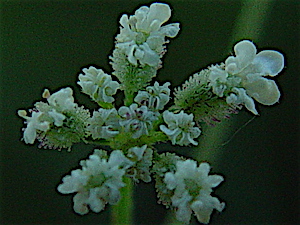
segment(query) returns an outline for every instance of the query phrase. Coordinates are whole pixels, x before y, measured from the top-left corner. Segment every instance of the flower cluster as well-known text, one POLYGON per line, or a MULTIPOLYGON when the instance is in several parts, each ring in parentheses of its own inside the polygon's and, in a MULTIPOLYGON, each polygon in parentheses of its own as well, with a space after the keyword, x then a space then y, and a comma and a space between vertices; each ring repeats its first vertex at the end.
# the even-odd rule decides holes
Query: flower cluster
POLYGON ((82 215, 88 213, 88 205, 91 210, 97 213, 103 210, 106 204, 117 204, 120 198, 120 193, 119 189, 125 185, 122 180, 126 168, 131 165, 131 161, 126 158, 122 152, 123 151, 117 150, 113 151, 108 159, 106 153, 100 150, 95 150, 94 154, 90 156, 88 160, 82 160, 80 163, 83 169, 77 169, 72 171, 71 174, 66 176, 62 179, 63 183, 58 186, 58 191, 63 194, 68 194, 76 192, 76 194, 73 199, 74 203, 74 211, 77 213, 82 215))
POLYGON ((67 87, 62 89, 55 93, 51 94, 48 89, 44 89, 43 97, 47 99, 47 103, 43 102, 36 102, 34 110, 29 110, 33 113, 31 117, 27 116, 26 110, 19 110, 18 115, 26 119, 27 128, 25 128, 23 137, 26 144, 33 144, 37 138, 41 143, 40 146, 47 148, 70 148, 73 144, 85 140, 87 121, 90 115, 88 110, 78 106, 78 104, 74 102, 73 92, 71 88, 67 87))
POLYGON ((169 37, 174 38, 179 31, 179 24, 175 23, 164 26, 161 25, 170 19, 171 14, 171 10, 167 4, 155 3, 149 7, 143 6, 136 11, 135 14, 129 17, 125 13, 120 19, 121 28, 120 33, 116 36, 117 43, 116 47, 125 53, 129 62, 134 65, 138 65, 138 60, 141 65, 147 65, 157 67, 160 63, 160 57, 164 52, 165 37, 169 37))
POLYGON ((95 101, 100 105, 107 103, 111 103, 114 102, 114 98, 111 96, 115 94, 120 85, 117 81, 112 81, 112 80, 111 76, 105 73, 100 69, 96 69, 95 67, 91 66, 91 67, 83 69, 84 74, 80 74, 79 77, 79 81, 77 82, 82 88, 83 93, 88 94, 91 98, 91 99, 95 101))
POLYGON ((209 163, 201 163, 197 168, 197 163, 193 160, 189 160, 182 161, 177 161, 176 166, 176 172, 168 172, 165 174, 164 181, 166 184, 166 188, 174 192, 173 196, 171 197, 172 205, 173 207, 177 208, 176 213, 177 220, 187 223, 190 221, 192 212, 196 215, 199 222, 204 223, 208 223, 213 209, 217 209, 218 211, 222 211, 225 206, 225 203, 220 203, 217 198, 211 196, 212 188, 216 187, 223 181, 223 177, 219 175, 208 175, 210 168, 209 163))
POLYGON ((158 82, 154 82, 154 86, 148 86, 145 91, 138 91, 137 95, 134 99, 134 101, 142 105, 145 105, 150 109, 155 111, 162 110, 169 101, 170 99, 170 90, 168 87, 171 83, 167 82, 162 86, 160 86, 158 82))
POLYGON ((111 58, 111 63, 114 70, 113 74, 121 81, 122 87, 126 92, 137 92, 146 86, 156 74, 162 63, 160 58, 165 54, 166 50, 165 44, 169 42, 165 38, 174 38, 180 30, 179 23, 173 23, 166 25, 162 25, 168 21, 171 15, 171 9, 167 4, 159 3, 154 3, 149 6, 143 6, 136 10, 134 15, 129 16, 125 14, 120 18, 120 32, 116 37, 116 47, 111 58))
POLYGON ((277 51, 269 50, 260 51, 257 55, 257 50, 254 44, 246 39, 234 45, 234 51, 237 56, 229 56, 224 62, 219 65, 214 65, 196 74, 180 88, 175 91, 175 104, 178 109, 185 109, 191 107, 189 111, 195 114, 197 120, 204 121, 208 113, 212 120, 219 121, 222 116, 228 117, 228 114, 233 113, 243 105, 253 114, 258 115, 258 112, 255 107, 254 99, 264 105, 272 105, 278 102, 280 97, 280 93, 275 81, 265 78, 265 76, 273 77, 279 74, 282 70, 284 66, 284 58, 282 54, 277 51))
POLYGON ((163 117, 166 122, 168 126, 168 129, 165 125, 161 125, 160 128, 163 132, 167 134, 173 144, 184 145, 189 145, 191 142, 194 146, 195 145, 199 144, 195 141, 193 139, 198 137, 201 133, 200 129, 198 127, 194 127, 195 123, 194 121, 193 123, 193 116, 192 114, 188 115, 182 111, 180 113, 176 114, 173 113, 168 111, 163 112, 163 117))
POLYGON ((150 170, 152 155, 152 150, 146 146, 139 147, 135 147, 128 150, 127 158, 121 150, 113 150, 108 158, 106 151, 96 149, 93 154, 89 156, 89 159, 80 161, 81 169, 72 170, 71 175, 67 175, 62 179, 62 183, 57 188, 58 191, 63 194, 69 194, 76 193, 73 198, 74 205, 73 207, 75 212, 81 215, 87 214, 90 208, 92 211, 98 213, 104 209, 107 203, 114 205, 117 204, 121 197, 119 189, 125 186, 123 179, 124 176, 132 177, 136 181, 142 180, 146 182, 151 181, 150 170))
POLYGON ((135 182, 139 182, 139 180, 141 180, 145 182, 150 182, 151 180, 151 173, 150 168, 152 164, 153 152, 153 150, 146 145, 141 146, 143 147, 138 147, 136 146, 129 149, 128 152, 127 156, 133 163, 130 168, 128 168, 127 172, 127 176, 131 177, 135 182))
POLYGON ((30 115, 24 110, 19 110, 18 115, 26 120, 23 139, 26 144, 33 144, 37 139, 42 147, 49 148, 70 149, 73 144, 81 142, 109 147, 108 151, 96 149, 88 159, 80 161, 81 168, 72 171, 70 175, 66 175, 57 189, 62 194, 75 194, 73 199, 75 212, 81 215, 87 214, 90 210, 97 213, 101 212, 107 204, 116 205, 122 197, 122 189, 126 184, 125 180, 131 179, 134 183, 155 181, 155 185, 159 202, 175 210, 176 218, 180 221, 189 223, 194 213, 200 223, 208 223, 213 210, 222 211, 226 204, 210 194, 224 179, 219 175, 209 175, 210 165, 205 162, 199 163, 170 152, 160 153, 155 149, 155 144, 170 141, 171 145, 188 146, 197 145, 201 133, 200 122, 220 122, 223 117, 229 118, 229 114, 236 113, 244 106, 254 114, 258 114, 253 99, 264 105, 272 105, 279 101, 280 93, 275 81, 266 78, 267 75, 273 77, 280 73, 284 65, 283 55, 276 51, 267 50, 256 53, 256 47, 252 42, 245 40, 238 43, 234 46, 235 55, 227 58, 223 64, 211 66, 192 76, 172 93, 169 81, 162 84, 152 79, 162 65, 161 59, 166 50, 165 44, 179 32, 179 23, 164 24, 171 17, 171 9, 167 4, 154 3, 149 6, 142 6, 131 16, 123 15, 120 20, 120 32, 116 37, 115 49, 110 57, 114 75, 119 81, 112 80, 112 76, 93 66, 86 68, 79 74, 77 83, 88 96, 99 105, 93 113, 76 103, 71 88, 63 88, 52 94, 46 89, 42 95, 47 101, 36 102, 33 109, 29 110, 30 115), (171 102, 173 93, 175 97, 171 102))
POLYGON ((245 40, 235 45, 234 49, 236 56, 231 56, 226 59, 225 64, 225 70, 229 77, 235 77, 240 80, 239 86, 228 85, 233 93, 230 93, 226 99, 227 103, 232 104, 244 104, 246 108, 254 114, 258 114, 254 105, 253 98, 260 103, 264 105, 272 105, 279 101, 280 95, 279 90, 274 80, 267 79, 263 76, 269 76, 273 77, 279 74, 282 70, 284 66, 284 58, 282 54, 277 51, 267 50, 262 51, 256 54, 257 51, 255 46, 252 42, 245 40))
POLYGON ((36 138, 38 130, 39 131, 46 132, 50 127, 50 123, 47 121, 41 120, 41 116, 44 114, 41 112, 37 112, 33 111, 31 117, 27 116, 27 112, 24 110, 19 110, 18 113, 19 116, 22 117, 27 120, 26 121, 27 127, 25 128, 23 137, 26 144, 33 144, 36 138))
POLYGON ((157 118, 153 112, 149 111, 147 107, 145 106, 138 107, 138 105, 137 104, 133 104, 129 106, 131 107, 121 106, 118 112, 122 118, 124 118, 120 123, 124 128, 125 133, 126 132, 131 132, 133 133, 132 138, 138 138, 142 136, 143 135, 148 135, 150 130, 152 129, 152 122, 157 119, 157 118))
POLYGON ((88 124, 87 131, 91 134, 93 139, 98 139, 100 138, 107 139, 111 138, 115 136, 119 133, 118 129, 119 127, 117 114, 117 110, 115 108, 109 109, 105 109, 101 108, 97 111, 93 111, 93 117, 88 120, 88 124))
MULTIPOLYGON (((168 82, 162 85, 155 81, 154 86, 149 86, 144 90, 138 92, 134 99, 136 103, 132 103, 129 107, 125 106, 121 106, 118 110, 114 108, 107 109, 101 108, 97 111, 94 111, 92 118, 88 119, 87 133, 91 134, 93 139, 105 139, 109 140, 115 137, 119 134, 125 132, 130 138, 137 139, 144 135, 148 136, 150 131, 153 130, 153 123, 159 120, 161 116, 160 112, 170 100, 170 91, 169 87, 170 83, 168 82)), ((177 114, 172 113, 168 111, 163 111, 163 120, 167 123, 168 128, 164 125, 160 125, 160 129, 172 142, 172 144, 187 145, 192 144, 197 145, 197 142, 193 140, 198 137, 201 132, 198 127, 194 127, 193 116, 192 114, 188 115, 182 111, 177 114)), ((102 83, 102 87, 99 82, 96 88, 103 89, 103 86, 108 86, 115 81, 110 80, 110 82, 102 83)), ((99 92, 98 98, 105 99, 101 96, 107 94, 99 92)), ((103 71, 101 70, 97 70, 93 66, 92 71, 103 71)), ((82 79, 82 74, 80 74, 78 79, 82 79)), ((85 68, 84 71, 88 71, 85 68)))

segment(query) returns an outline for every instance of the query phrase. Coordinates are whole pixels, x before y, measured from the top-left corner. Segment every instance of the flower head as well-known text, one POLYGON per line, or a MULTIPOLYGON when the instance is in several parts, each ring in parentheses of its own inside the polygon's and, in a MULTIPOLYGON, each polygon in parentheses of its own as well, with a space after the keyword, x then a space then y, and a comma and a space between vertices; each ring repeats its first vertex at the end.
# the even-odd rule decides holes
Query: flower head
POLYGON ((167 81, 164 85, 160 86, 158 82, 154 82, 154 86, 148 86, 145 91, 139 91, 137 95, 134 100, 136 102, 142 105, 146 105, 149 109, 154 110, 162 110, 166 104, 167 104, 170 99, 170 90, 168 86, 171 84, 167 81))
POLYGON ((150 129, 152 129, 152 122, 158 119, 154 112, 148 110, 147 106, 143 106, 139 107, 138 106, 137 104, 133 104, 129 107, 123 106, 119 108, 118 112, 119 114, 123 119, 119 122, 122 127, 124 127, 125 132, 132 132, 132 138, 138 138, 142 136, 143 135, 148 135, 150 129))
POLYGON ((121 198, 119 189, 125 185, 122 180, 126 168, 131 165, 131 161, 126 158, 120 150, 115 150, 110 155, 109 159, 101 158, 100 155, 105 156, 105 154, 95 152, 89 159, 81 161, 82 169, 77 169, 72 171, 71 174, 66 176, 62 179, 63 183, 58 186, 58 191, 63 194, 77 193, 76 194, 73 199, 74 203, 74 211, 79 214, 83 215, 89 212, 88 206, 93 211, 97 213, 103 210, 106 204, 116 204, 119 200, 121 198))
POLYGON ((128 152, 127 157, 134 163, 127 171, 127 175, 128 175, 133 178, 134 181, 139 182, 139 178, 145 182, 150 182, 151 180, 150 171, 150 167, 152 164, 152 159, 153 151, 152 149, 147 147, 147 145, 144 145, 141 147, 136 146, 129 149, 128 152))
POLYGON ((188 223, 190 220, 193 211, 197 217, 198 221, 202 223, 208 223, 213 209, 217 209, 218 211, 222 211, 226 204, 220 202, 217 198, 211 196, 212 188, 216 187, 223 181, 223 177, 218 175, 208 175, 210 168, 209 163, 202 163, 197 167, 196 161, 190 160, 183 161, 178 161, 176 164, 176 172, 167 172, 165 175, 164 181, 166 184, 168 189, 174 191, 174 194, 171 198, 172 202, 172 206, 176 208, 176 215, 177 219, 183 222, 188 223))
POLYGON ((40 117, 44 114, 41 112, 32 111, 32 113, 31 117, 27 116, 27 114, 25 110, 19 110, 18 113, 19 116, 25 119, 26 119, 27 126, 24 131, 23 137, 26 144, 33 144, 35 140, 37 135, 37 131, 41 131, 45 132, 50 129, 50 123, 47 121, 43 121, 40 117))
POLYGON ((93 117, 88 120, 88 124, 87 130, 92 134, 92 138, 96 139, 97 138, 101 138, 108 139, 113 137, 119 133, 118 129, 119 125, 118 124, 119 120, 118 116, 117 111, 115 108, 109 109, 104 109, 100 108, 98 111, 94 111, 93 116, 93 117))
POLYGON ((90 112, 83 107, 79 107, 77 103, 74 102, 73 92, 71 88, 67 87, 68 88, 63 88, 53 94, 47 89, 44 90, 42 97, 47 99, 47 103, 42 101, 36 102, 34 110, 30 110, 32 113, 32 117, 28 117, 25 110, 18 110, 18 115, 26 119, 27 127, 24 131, 24 139, 25 143, 33 143, 36 138, 40 143, 39 147, 54 149, 59 149, 66 148, 70 149, 73 144, 81 141, 86 135, 86 131, 87 121, 90 116, 90 112))
POLYGON ((100 104, 102 103, 100 102, 108 103, 112 103, 115 99, 111 96, 115 94, 116 94, 117 90, 120 86, 118 82, 117 81, 113 81, 110 75, 106 74, 103 70, 90 66, 88 69, 86 68, 83 69, 84 74, 79 74, 79 80, 77 83, 82 87, 82 91, 86 94, 87 94, 95 101, 100 104))
MULTIPOLYGON (((56 109, 61 112, 71 111, 75 109, 76 105, 76 103, 74 103, 73 90, 69 87, 65 88, 63 88, 47 97, 47 100, 50 106, 54 107, 56 109)), ((43 94, 44 97, 45 93, 46 91, 47 93, 50 92, 46 89, 43 94)))
POLYGON ((182 146, 183 145, 187 145, 191 144, 195 145, 199 144, 195 141, 193 139, 198 137, 201 133, 201 131, 198 127, 194 127, 195 123, 194 121, 193 123, 193 114, 187 114, 182 111, 180 113, 176 114, 173 113, 168 111, 164 111, 163 116, 164 121, 167 123, 168 127, 164 125, 160 125, 160 129, 169 137, 173 145, 177 144, 182 146))
MULTIPOLYGON (((240 42, 235 45, 234 49, 236 56, 231 56, 226 59, 225 64, 225 69, 229 74, 241 78, 241 86, 238 88, 243 88, 246 92, 246 94, 260 103, 266 105, 272 105, 279 101, 280 93, 275 81, 265 78, 265 76, 269 76, 273 77, 279 74, 282 70, 284 66, 284 58, 282 54, 277 51, 269 50, 265 50, 258 53, 254 44, 247 40, 245 40, 240 42)), ((247 103, 245 102, 246 106, 249 110, 255 114, 258 114, 253 104, 251 108, 247 107, 247 103)), ((239 102, 241 98, 237 96, 239 102)), ((232 101, 232 96, 229 101, 232 101)), ((236 90, 233 92, 237 92, 236 90)))
POLYGON ((117 47, 124 50, 123 51, 127 56, 128 61, 133 65, 137 65, 139 60, 140 65, 147 65, 155 67, 159 65, 161 56, 164 52, 163 44, 166 42, 164 37, 175 37, 179 31, 179 24, 175 23, 164 26, 161 25, 166 22, 170 18, 171 14, 171 9, 167 4, 159 3, 153 3, 149 7, 143 6, 137 10, 136 10, 135 14, 129 17, 125 13, 120 19, 121 28, 119 33, 116 38, 118 43, 116 46, 117 47))

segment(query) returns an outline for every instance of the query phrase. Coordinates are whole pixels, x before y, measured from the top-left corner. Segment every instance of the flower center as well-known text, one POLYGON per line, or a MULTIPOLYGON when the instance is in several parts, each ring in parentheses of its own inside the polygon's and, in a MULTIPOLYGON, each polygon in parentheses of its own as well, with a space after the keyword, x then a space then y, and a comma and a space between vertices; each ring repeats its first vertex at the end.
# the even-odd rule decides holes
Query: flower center
POLYGON ((86 185, 86 186, 88 189, 102 186, 105 181, 106 179, 107 181, 106 175, 105 177, 104 173, 99 173, 101 174, 93 175, 91 176, 86 185))
POLYGON ((190 195, 194 198, 199 195, 199 192, 201 188, 201 186, 199 186, 195 180, 189 178, 185 178, 187 179, 184 179, 184 182, 186 186, 186 188, 189 192, 190 195))

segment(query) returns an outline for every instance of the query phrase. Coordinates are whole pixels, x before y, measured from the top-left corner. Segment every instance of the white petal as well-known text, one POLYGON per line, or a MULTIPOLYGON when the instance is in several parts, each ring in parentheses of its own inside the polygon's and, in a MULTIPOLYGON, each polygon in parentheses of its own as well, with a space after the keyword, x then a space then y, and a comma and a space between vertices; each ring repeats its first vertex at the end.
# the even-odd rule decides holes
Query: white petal
POLYGON ((23 137, 26 144, 33 144, 36 138, 36 129, 35 129, 33 124, 28 123, 28 125, 24 132, 23 137))
POLYGON ((239 70, 237 66, 237 61, 236 57, 232 56, 229 56, 225 61, 225 65, 226 65, 225 69, 228 73, 233 74, 235 74, 239 72, 239 70))
POLYGON ((73 208, 75 212, 81 215, 87 214, 89 210, 88 211, 87 202, 86 204, 88 197, 88 192, 78 192, 73 198, 74 205, 73 208))
POLYGON ((238 99, 236 95, 237 94, 231 93, 230 95, 226 97, 226 101, 228 104, 232 104, 236 103, 238 99))
POLYGON ((103 196, 99 196, 98 192, 99 192, 98 188, 94 188, 90 190, 90 194, 88 199, 87 201, 89 205, 91 210, 97 213, 98 213, 104 209, 105 205, 105 203, 98 197, 102 197, 103 196))
POLYGON ((126 29, 128 30, 129 29, 129 25, 127 24, 129 24, 128 15, 124 14, 123 14, 120 19, 120 21, 119 21, 122 26, 126 29))
POLYGON ((63 125, 63 121, 66 117, 63 114, 59 113, 54 109, 53 108, 50 112, 49 110, 49 114, 54 120, 55 127, 56 126, 61 126, 63 125))
POLYGON ((128 53, 127 52, 128 57, 127 57, 129 62, 133 64, 133 65, 137 65, 137 61, 133 54, 134 51, 137 47, 137 45, 133 45, 129 46, 129 49, 127 49, 128 53))
POLYGON ((208 163, 204 162, 200 164, 199 167, 199 171, 200 171, 204 174, 202 175, 208 176, 208 174, 210 170, 210 165, 208 163))
POLYGON ((139 47, 144 51, 144 54, 142 59, 140 59, 140 61, 141 63, 150 65, 151 66, 157 66, 159 62, 159 56, 156 52, 151 49, 150 48, 148 44, 146 43, 145 43, 139 47))
POLYGON ((119 201, 121 197, 121 194, 118 188, 116 187, 112 187, 111 185, 110 189, 109 202, 109 204, 114 205, 116 205, 119 201))
POLYGON ((147 39, 146 43, 149 45, 150 49, 154 50, 155 51, 159 51, 157 50, 161 51, 160 48, 161 50, 163 43, 164 45, 165 39, 164 41, 164 36, 154 35, 156 36, 149 36, 147 39))
POLYGON ((138 160, 141 160, 145 151, 147 147, 147 145, 143 145, 142 147, 134 147, 129 149, 128 152, 129 153, 134 153, 137 157, 138 160))
POLYGON ((264 75, 276 76, 282 70, 284 66, 284 56, 280 53, 276 51, 270 50, 265 50, 257 54, 253 61, 253 64, 258 65, 261 69, 261 73, 264 75))
POLYGON ((255 108, 255 104, 253 99, 246 94, 246 90, 242 88, 234 88, 233 90, 237 92, 238 93, 238 97, 237 101, 239 101, 244 104, 247 109, 253 113, 253 114, 258 115, 258 113, 256 109, 255 108))
POLYGON ((167 184, 167 188, 171 190, 173 190, 177 185, 177 184, 174 174, 170 172, 169 172, 165 174, 164 182, 167 184))
POLYGON ((207 202, 197 201, 196 201, 191 204, 191 208, 194 212, 197 217, 198 221, 205 224, 209 223, 211 212, 212 214, 213 208, 208 207, 205 205, 203 204, 207 204, 207 202))
POLYGON ((108 162, 111 167, 116 166, 120 166, 125 162, 127 163, 129 161, 124 155, 122 151, 118 150, 113 150, 115 151, 112 151, 109 159, 108 162))
POLYGON ((160 23, 160 25, 167 21, 170 17, 171 15, 171 11, 170 7, 166 4, 160 3, 153 3, 155 4, 151 4, 150 7, 149 14, 148 12, 147 18, 149 22, 154 20, 158 20, 160 23))
POLYGON ((178 33, 180 29, 179 24, 180 23, 173 23, 162 27, 160 27, 162 28, 158 31, 168 37, 174 38, 178 33))
POLYGON ((222 176, 218 175, 210 175, 209 177, 208 175, 208 179, 207 177, 209 184, 210 182, 211 187, 217 187, 223 180, 224 182, 224 178, 222 176))
POLYGON ((260 77, 255 80, 251 82, 245 83, 244 86, 248 94, 261 104, 268 105, 272 105, 279 101, 280 96, 280 92, 275 82, 276 81, 271 80, 261 77, 260 77))
POLYGON ((256 54, 256 49, 255 45, 251 42, 247 40, 245 40, 238 43, 234 46, 234 50, 236 55, 237 63, 238 61, 238 66, 240 70, 244 68, 252 62, 256 54))

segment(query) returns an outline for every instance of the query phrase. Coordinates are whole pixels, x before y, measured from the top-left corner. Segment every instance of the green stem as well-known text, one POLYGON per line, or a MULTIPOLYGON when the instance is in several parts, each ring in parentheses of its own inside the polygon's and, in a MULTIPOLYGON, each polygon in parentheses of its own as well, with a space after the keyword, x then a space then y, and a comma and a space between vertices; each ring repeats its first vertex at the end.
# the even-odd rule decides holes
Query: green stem
POLYGON ((112 207, 111 218, 111 224, 114 225, 129 225, 133 224, 133 183, 131 179, 127 177, 124 178, 124 183, 127 185, 121 189, 121 198, 117 205, 116 205, 112 207))
POLYGON ((85 144, 91 144, 105 146, 111 146, 109 145, 110 143, 110 142, 106 140, 96 140, 86 139, 82 139, 85 144))
POLYGON ((133 102, 134 97, 134 93, 133 93, 130 91, 125 90, 125 96, 124 105, 126 106, 130 106, 133 102))

